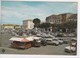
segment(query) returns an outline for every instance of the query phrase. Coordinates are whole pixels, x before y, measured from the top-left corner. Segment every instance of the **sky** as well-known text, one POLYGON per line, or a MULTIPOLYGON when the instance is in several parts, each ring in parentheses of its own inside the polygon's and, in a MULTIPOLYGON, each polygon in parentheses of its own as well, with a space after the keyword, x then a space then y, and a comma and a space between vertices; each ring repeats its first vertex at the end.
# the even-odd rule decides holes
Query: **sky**
POLYGON ((35 2, 25 1, 20 1, 22 2, 18 1, 12 1, 14 2, 10 1, 2 1, 1 4, 1 19, 0 20, 2 24, 15 24, 22 25, 22 21, 25 20, 29 19, 32 20, 35 18, 38 18, 42 21, 40 22, 45 22, 46 17, 47 17, 54 14, 69 13, 77 13, 77 3, 75 2, 37 2, 33 1, 35 2))

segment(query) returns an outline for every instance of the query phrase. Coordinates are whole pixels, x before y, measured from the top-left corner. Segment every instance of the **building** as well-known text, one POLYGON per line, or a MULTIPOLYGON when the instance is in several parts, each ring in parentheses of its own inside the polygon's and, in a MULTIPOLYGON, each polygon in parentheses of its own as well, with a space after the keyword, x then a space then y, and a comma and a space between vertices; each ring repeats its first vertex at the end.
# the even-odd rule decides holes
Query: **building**
POLYGON ((23 29, 27 30, 35 28, 34 27, 34 25, 33 20, 23 20, 23 29))
POLYGON ((1 24, 0 26, 0 31, 1 29, 1 24))
MULTIPOLYGON (((69 17, 73 16, 72 17, 74 16, 75 18, 77 15, 70 13, 62 13, 64 14, 54 15, 53 15, 46 17, 46 21, 47 23, 56 24, 61 24, 66 22, 69 21, 69 19, 68 21, 69 17)), ((73 19, 72 18, 72 20, 73 20, 73 19)), ((75 20, 75 19, 74 18, 74 20, 75 20)))
POLYGON ((60 19, 62 23, 65 23, 69 21, 69 17, 70 17, 75 14, 69 13, 64 13, 62 14, 58 14, 60 15, 60 19))
MULTIPOLYGON (((56 26, 57 24, 64 25, 64 23, 73 21, 77 22, 77 14, 69 13, 62 13, 64 14, 53 15, 46 17, 46 22, 49 23, 50 23, 56 26)), ((60 27, 63 28, 66 32, 67 28, 66 26, 66 28, 64 27, 60 27)), ((56 28, 56 27, 52 27, 54 31, 54 28, 56 28)), ((59 27, 59 25, 57 26, 59 27)), ((76 28, 75 27, 75 29, 76 29, 76 28)), ((60 30, 61 29, 59 29, 59 30, 60 30)))
POLYGON ((23 27, 20 25, 15 25, 14 28, 16 30, 21 29, 23 27))
POLYGON ((1 29, 10 30, 12 30, 21 29, 21 25, 9 24, 3 24, 2 26, 1 24, 1 29))
POLYGON ((72 14, 71 16, 67 18, 67 21, 75 21, 76 23, 77 19, 77 14, 72 14))
POLYGON ((60 24, 61 23, 60 18, 60 16, 58 15, 52 15, 48 17, 47 16, 46 21, 47 23, 56 24, 60 24))
POLYGON ((13 30, 15 25, 13 24, 3 24, 2 27, 2 29, 11 30, 13 30))

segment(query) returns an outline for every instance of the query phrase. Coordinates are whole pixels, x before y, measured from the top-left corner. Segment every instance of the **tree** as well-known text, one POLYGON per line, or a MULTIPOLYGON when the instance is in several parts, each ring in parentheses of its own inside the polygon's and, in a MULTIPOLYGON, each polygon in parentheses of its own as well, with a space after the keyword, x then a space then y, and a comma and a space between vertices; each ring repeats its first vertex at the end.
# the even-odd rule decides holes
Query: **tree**
POLYGON ((78 27, 77 26, 77 22, 73 21, 70 21, 66 23, 66 26, 71 29, 74 28, 78 27))
POLYGON ((58 29, 60 28, 64 31, 68 30, 69 32, 73 32, 76 27, 77 29, 77 21, 69 21, 67 22, 66 22, 62 24, 61 25, 58 29))
POLYGON ((39 20, 41 19, 36 18, 33 20, 34 26, 34 27, 38 27, 41 21, 39 20))
POLYGON ((40 28, 44 28, 46 31, 50 26, 51 28, 51 24, 49 23, 43 23, 39 25, 40 28))
POLYGON ((67 29, 69 29, 72 33, 76 27, 77 29, 77 21, 70 21, 66 23, 66 25, 67 29))

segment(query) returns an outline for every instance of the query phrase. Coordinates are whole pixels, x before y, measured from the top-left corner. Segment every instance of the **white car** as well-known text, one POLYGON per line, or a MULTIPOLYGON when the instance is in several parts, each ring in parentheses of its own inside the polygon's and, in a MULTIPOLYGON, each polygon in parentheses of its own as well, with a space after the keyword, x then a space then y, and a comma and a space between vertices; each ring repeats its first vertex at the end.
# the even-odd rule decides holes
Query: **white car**
POLYGON ((41 37, 33 37, 35 36, 31 37, 35 40, 33 42, 35 43, 33 43, 35 47, 40 47, 41 45, 41 39, 40 41, 41 37))
POLYGON ((65 47, 65 52, 76 52, 76 47, 72 46, 69 46, 65 47))
POLYGON ((76 38, 72 38, 70 42, 70 45, 66 47, 65 48, 65 52, 76 52, 77 48, 77 39, 76 38))
POLYGON ((41 37, 41 34, 37 34, 38 37, 41 37))
POLYGON ((62 44, 63 44, 63 39, 58 39, 59 43, 62 44))
POLYGON ((53 40, 51 39, 46 39, 47 44, 53 44, 53 40))
POLYGON ((55 45, 58 46, 59 45, 59 41, 56 39, 46 39, 47 44, 55 45))
POLYGON ((58 46, 59 44, 59 43, 58 39, 53 39, 53 44, 58 46))

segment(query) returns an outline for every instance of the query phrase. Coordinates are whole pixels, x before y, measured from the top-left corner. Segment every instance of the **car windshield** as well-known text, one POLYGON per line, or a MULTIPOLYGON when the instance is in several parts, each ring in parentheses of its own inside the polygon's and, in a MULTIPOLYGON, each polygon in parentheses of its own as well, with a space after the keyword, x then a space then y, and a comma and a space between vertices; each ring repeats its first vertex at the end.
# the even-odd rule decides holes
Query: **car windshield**
POLYGON ((53 41, 57 41, 57 39, 53 39, 53 41))
POLYGON ((75 47, 77 45, 72 45, 70 46, 75 47))
POLYGON ((60 39, 58 40, 62 40, 64 39, 60 39))
POLYGON ((50 36, 43 36, 43 38, 53 38, 50 36))
POLYGON ((51 40, 47 40, 47 42, 51 42, 51 40))

